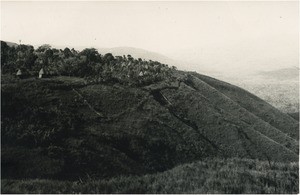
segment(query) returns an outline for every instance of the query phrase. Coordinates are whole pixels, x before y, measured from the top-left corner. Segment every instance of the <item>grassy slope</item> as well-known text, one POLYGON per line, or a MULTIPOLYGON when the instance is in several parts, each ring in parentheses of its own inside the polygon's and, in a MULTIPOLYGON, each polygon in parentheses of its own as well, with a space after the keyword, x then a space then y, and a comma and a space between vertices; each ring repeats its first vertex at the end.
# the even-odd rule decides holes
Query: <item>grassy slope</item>
POLYGON ((299 138, 299 123, 287 114, 281 112, 269 104, 257 97, 247 91, 235 86, 201 74, 194 73, 193 75, 205 82, 234 101, 247 110, 266 122, 285 133, 286 133, 291 137, 298 140, 299 138))
MULTIPOLYGON (((72 89, 74 88, 78 90, 85 86, 82 79, 63 77, 45 79, 41 80, 33 79, 18 81, 16 83, 4 84, 1 89, 2 91, 2 113, 6 113, 1 116, 3 121, 1 157, 2 157, 2 176, 6 177, 9 176, 25 178, 31 177, 41 177, 77 178, 89 174, 93 177, 93 174, 103 177, 110 177, 119 173, 128 174, 141 174, 145 172, 144 168, 141 168, 139 164, 114 146, 114 142, 109 135, 96 137, 89 131, 90 123, 98 127, 97 123, 112 124, 97 115, 87 106, 85 101, 76 94, 72 89), (34 133, 34 137, 30 135, 34 133)), ((121 144, 122 139, 127 136, 120 131, 118 140, 121 144)))
MULTIPOLYGON (((276 142, 271 138, 265 136, 259 132, 254 130, 252 127, 260 119, 254 119, 249 125, 242 120, 249 120, 250 115, 243 108, 236 106, 234 102, 223 96, 215 90, 212 90, 209 86, 202 83, 198 84, 199 81, 194 82, 195 89, 183 84, 182 83, 181 87, 176 93, 172 90, 164 91, 165 96, 166 96, 176 109, 176 114, 185 116, 190 123, 194 123, 194 129, 200 133, 209 140, 215 144, 215 148, 227 156, 237 156, 241 157, 254 158, 278 160, 297 160, 297 155, 287 148, 276 142)), ((291 144, 294 150, 296 150, 297 142, 284 136, 281 142, 286 143, 285 139, 291 144)), ((266 131, 265 127, 261 125, 261 131, 266 131)))
POLYGON ((299 112, 294 112, 296 113, 287 113, 296 120, 299 121, 299 112))
POLYGON ((240 106, 235 102, 206 83, 193 77, 192 83, 182 83, 178 89, 165 89, 158 92, 149 92, 150 87, 158 89, 170 84, 163 83, 141 88, 123 86, 118 84, 110 85, 86 85, 82 79, 62 77, 48 79, 29 79, 21 81, 4 81, 2 87, 2 150, 2 176, 7 177, 13 176, 19 178, 59 178, 64 177, 70 179, 87 176, 104 178, 116 176, 122 174, 141 174, 166 170, 183 163, 204 159, 208 157, 234 157, 266 159, 278 161, 298 161, 298 156, 294 152, 297 144, 295 140, 283 135, 281 131, 269 125, 240 106), (168 98, 167 102, 163 99, 162 95, 168 98))
POLYGON ((4 193, 108 193, 193 193, 277 193, 299 193, 298 163, 269 163, 265 161, 250 160, 244 159, 228 159, 224 160, 216 159, 206 159, 206 160, 188 164, 181 165, 165 172, 153 174, 149 174, 142 176, 128 176, 118 177, 107 180, 98 180, 90 179, 83 181, 79 180, 73 182, 49 180, 1 180, 2 187, 1 192, 4 193))

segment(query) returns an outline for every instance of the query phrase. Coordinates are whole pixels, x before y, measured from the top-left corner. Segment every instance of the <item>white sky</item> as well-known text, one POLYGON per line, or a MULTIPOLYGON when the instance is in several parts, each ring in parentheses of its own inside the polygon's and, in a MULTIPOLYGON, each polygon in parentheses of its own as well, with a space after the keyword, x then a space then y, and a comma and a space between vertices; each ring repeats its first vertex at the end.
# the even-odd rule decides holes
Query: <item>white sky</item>
POLYGON ((141 48, 163 54, 173 58, 191 62, 190 69, 196 69, 200 66, 206 66, 217 69, 230 70, 234 69, 239 70, 256 70, 283 67, 298 66, 299 54, 299 5, 298 1, 282 2, 238 2, 231 2, 1 2, 1 40, 17 42, 21 39, 23 44, 39 45, 45 43, 63 46, 80 46, 101 48, 125 46, 141 48))

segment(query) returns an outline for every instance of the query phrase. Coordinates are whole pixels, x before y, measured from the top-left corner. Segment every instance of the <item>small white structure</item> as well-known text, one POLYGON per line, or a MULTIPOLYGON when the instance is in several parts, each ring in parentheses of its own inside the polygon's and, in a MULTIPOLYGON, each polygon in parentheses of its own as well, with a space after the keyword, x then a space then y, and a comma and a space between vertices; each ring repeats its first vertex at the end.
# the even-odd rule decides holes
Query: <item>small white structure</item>
POLYGON ((139 74, 140 77, 144 76, 144 72, 143 74, 142 70, 139 74))
POLYGON ((39 72, 39 78, 43 78, 43 77, 45 73, 44 69, 42 67, 41 70, 39 72))
POLYGON ((18 69, 17 74, 16 72, 16 76, 18 76, 18 77, 22 75, 22 73, 21 69, 18 69))

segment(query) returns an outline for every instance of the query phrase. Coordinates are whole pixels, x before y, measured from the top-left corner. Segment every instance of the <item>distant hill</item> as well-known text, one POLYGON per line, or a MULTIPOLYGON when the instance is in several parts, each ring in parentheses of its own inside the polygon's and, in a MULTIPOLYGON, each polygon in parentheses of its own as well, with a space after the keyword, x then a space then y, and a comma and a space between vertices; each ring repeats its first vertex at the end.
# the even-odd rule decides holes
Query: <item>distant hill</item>
POLYGON ((175 60, 165 56, 158 53, 148 51, 143 49, 128 47, 118 47, 114 48, 102 48, 98 49, 100 53, 111 53, 114 55, 123 55, 132 54, 135 58, 150 59, 162 62, 167 64, 176 66, 178 69, 183 70, 185 69, 192 70, 192 69, 197 70, 203 74, 210 75, 229 82, 239 86, 248 90, 264 100, 282 111, 286 113, 291 112, 296 112, 299 108, 299 97, 298 93, 299 83, 299 69, 296 67, 285 68, 276 70, 264 71, 253 73, 241 72, 232 74, 215 69, 213 70, 207 66, 201 65, 191 64, 184 61, 175 60))
POLYGON ((216 74, 212 72, 206 74, 211 76, 238 86, 249 91, 275 107, 281 111, 287 113, 299 112, 299 70, 295 67, 290 68, 273 71, 268 71, 256 73, 247 73, 233 74, 233 75, 221 73, 216 74))
POLYGON ((284 80, 298 79, 299 81, 299 67, 292 67, 288 68, 285 68, 276 70, 268 71, 262 71, 257 74, 263 77, 271 79, 284 80))
POLYGON ((17 47, 19 45, 16 43, 4 41, 6 42, 8 46, 13 47, 17 47))
POLYGON ((180 164, 202 160, 206 158, 228 158, 232 157, 256 159, 279 162, 298 162, 298 154, 299 122, 288 115, 281 112, 256 96, 240 88, 210 77, 192 72, 174 71, 172 73, 175 81, 165 80, 140 87, 124 85, 117 83, 88 84, 82 79, 74 77, 56 77, 45 79, 10 80, 6 77, 2 77, 1 98, 2 141, 1 154, 2 178, 46 178, 75 179, 84 177, 101 178, 109 178, 121 175, 139 175, 167 170, 180 164))
POLYGON ((103 54, 107 53, 111 53, 115 56, 121 56, 130 54, 132 57, 137 58, 141 58, 147 60, 159 61, 159 62, 167 64, 171 66, 177 66, 181 63, 161 54, 138 48, 130 47, 115 47, 113 48, 97 48, 98 52, 103 54))

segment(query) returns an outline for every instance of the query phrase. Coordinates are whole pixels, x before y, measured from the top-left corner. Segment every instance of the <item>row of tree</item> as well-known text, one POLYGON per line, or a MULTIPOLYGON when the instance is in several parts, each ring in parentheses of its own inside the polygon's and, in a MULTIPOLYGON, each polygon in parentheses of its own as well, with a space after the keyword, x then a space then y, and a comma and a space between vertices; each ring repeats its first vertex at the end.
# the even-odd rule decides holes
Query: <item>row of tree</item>
POLYGON ((30 45, 24 45, 10 46, 5 42, 1 41, 1 72, 4 74, 14 74, 19 70, 21 70, 23 74, 36 75, 41 68, 49 75, 60 75, 82 77, 86 78, 89 82, 104 82, 117 81, 138 84, 146 84, 164 79, 166 77, 170 76, 170 72, 176 67, 168 67, 168 65, 155 61, 147 61, 140 59, 142 58, 134 59, 131 55, 123 56, 114 56, 110 53, 103 55, 99 54, 95 48, 87 48, 79 52, 74 49, 65 48, 64 50, 54 48, 46 44, 41 46, 36 49, 30 45))

